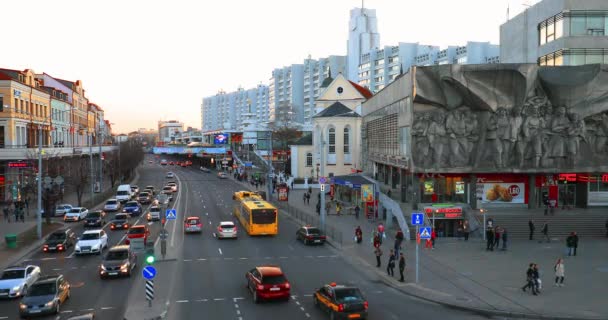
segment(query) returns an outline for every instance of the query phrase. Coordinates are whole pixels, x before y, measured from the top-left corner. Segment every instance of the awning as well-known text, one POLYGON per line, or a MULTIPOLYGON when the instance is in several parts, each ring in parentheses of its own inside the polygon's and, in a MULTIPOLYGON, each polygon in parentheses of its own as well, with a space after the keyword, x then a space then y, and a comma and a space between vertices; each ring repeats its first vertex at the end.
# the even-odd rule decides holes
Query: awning
POLYGON ((361 185, 368 184, 372 184, 374 183, 360 175, 344 175, 342 176, 335 176, 331 179, 332 183, 338 185, 342 185, 355 189, 360 189, 361 185))

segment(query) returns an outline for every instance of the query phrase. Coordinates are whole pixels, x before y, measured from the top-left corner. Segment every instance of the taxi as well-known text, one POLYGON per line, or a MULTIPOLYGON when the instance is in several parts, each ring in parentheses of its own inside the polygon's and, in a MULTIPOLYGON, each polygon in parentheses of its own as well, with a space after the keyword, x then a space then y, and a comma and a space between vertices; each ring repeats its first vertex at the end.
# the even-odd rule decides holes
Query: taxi
POLYGON ((192 217, 187 217, 184 221, 184 233, 189 233, 193 232, 198 233, 202 233, 202 223, 200 218, 199 217, 191 216, 192 217))
POLYGON ((368 315, 368 303, 363 296, 359 289, 356 287, 341 285, 334 283, 324 285, 324 286, 316 290, 313 296, 313 304, 329 314, 331 319, 366 319, 368 315))

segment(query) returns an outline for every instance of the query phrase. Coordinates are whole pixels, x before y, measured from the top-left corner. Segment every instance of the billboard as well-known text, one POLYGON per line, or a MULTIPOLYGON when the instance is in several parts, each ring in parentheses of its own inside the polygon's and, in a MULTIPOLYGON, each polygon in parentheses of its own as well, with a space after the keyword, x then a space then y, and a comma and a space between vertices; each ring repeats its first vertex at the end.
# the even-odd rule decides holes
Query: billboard
POLYGON ((229 139, 229 135, 222 133, 218 134, 215 134, 214 137, 214 144, 227 144, 229 139))
POLYGON ((525 191, 526 183, 499 183, 493 182, 491 183, 477 183, 477 197, 481 199, 482 202, 487 203, 514 203, 521 204, 525 203, 525 191))
POLYGON ((373 202, 374 200, 374 193, 373 191, 374 189, 372 184, 363 184, 362 186, 361 184, 362 201, 365 202, 373 202))

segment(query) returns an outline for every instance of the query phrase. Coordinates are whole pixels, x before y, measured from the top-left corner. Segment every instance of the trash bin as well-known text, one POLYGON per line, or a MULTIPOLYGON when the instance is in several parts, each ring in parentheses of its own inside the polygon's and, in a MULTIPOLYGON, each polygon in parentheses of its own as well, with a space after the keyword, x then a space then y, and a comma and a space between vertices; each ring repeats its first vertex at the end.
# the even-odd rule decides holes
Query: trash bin
POLYGON ((9 235, 5 235, 5 241, 8 248, 16 248, 17 246, 17 235, 15 234, 7 234, 9 235))

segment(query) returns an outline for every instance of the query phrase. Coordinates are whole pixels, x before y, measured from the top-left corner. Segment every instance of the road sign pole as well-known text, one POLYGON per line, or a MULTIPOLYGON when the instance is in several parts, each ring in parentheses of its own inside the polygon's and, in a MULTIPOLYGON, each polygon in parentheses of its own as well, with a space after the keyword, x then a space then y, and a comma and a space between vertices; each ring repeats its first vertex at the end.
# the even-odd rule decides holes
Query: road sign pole
POLYGON ((152 280, 147 280, 145 284, 145 286, 146 300, 148 301, 148 305, 150 309, 152 306, 152 301, 154 298, 154 281, 152 280))
POLYGON ((416 225, 416 257, 415 276, 415 280, 417 284, 419 281, 419 227, 420 226, 416 225))

